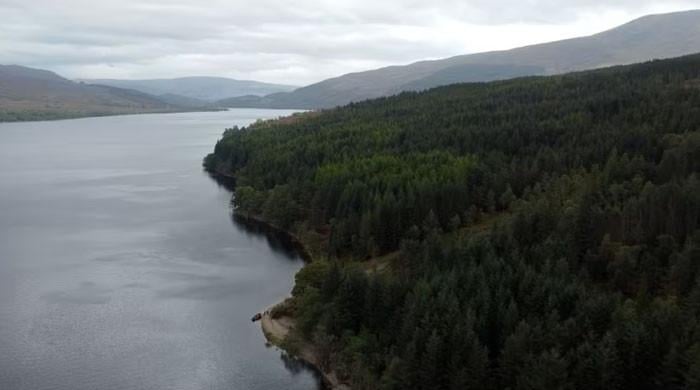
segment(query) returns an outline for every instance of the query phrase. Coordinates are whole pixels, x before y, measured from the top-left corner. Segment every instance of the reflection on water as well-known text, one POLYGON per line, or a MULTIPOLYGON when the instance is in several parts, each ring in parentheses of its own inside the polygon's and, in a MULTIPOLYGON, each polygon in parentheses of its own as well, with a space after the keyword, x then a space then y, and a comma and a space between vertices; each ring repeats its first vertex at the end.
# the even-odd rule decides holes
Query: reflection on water
POLYGON ((321 382, 320 374, 316 372, 314 368, 308 365, 307 363, 284 352, 280 353, 280 358, 284 365, 289 372, 295 375, 304 374, 310 370, 314 371, 317 378, 321 382))
POLYGON ((231 217, 233 223, 248 235, 265 237, 266 240, 270 249, 276 252, 285 254, 287 256, 296 259, 300 257, 300 253, 303 249, 285 233, 271 228, 265 224, 252 219, 245 218, 232 213, 231 217))
POLYGON ((219 185, 220 188, 223 188, 232 193, 235 189, 235 179, 232 177, 225 176, 207 172, 207 174, 212 180, 214 182, 219 185))

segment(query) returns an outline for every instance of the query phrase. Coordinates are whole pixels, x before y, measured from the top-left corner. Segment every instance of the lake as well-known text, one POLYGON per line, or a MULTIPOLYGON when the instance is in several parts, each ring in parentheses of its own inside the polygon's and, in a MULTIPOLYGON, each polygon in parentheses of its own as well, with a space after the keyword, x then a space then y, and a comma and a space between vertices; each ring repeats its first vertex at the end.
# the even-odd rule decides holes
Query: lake
POLYGON ((267 348, 258 324, 250 322, 252 315, 283 299, 292 289, 294 274, 303 264, 299 257, 271 238, 249 231, 232 221, 230 211, 231 193, 203 173, 200 160, 211 150, 225 128, 288 114, 292 111, 240 109, 222 112, 121 116, 46 122, 0 124, 0 390, 222 389, 233 390, 281 389, 304 390, 320 388, 314 373, 284 358, 278 349, 267 348))

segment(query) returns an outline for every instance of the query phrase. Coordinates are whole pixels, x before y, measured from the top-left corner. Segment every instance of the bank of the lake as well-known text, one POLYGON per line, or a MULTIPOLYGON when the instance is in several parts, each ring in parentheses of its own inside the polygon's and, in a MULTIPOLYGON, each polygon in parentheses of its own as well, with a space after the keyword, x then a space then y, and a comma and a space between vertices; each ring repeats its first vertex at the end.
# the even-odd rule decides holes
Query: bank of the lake
POLYGON ((164 114, 176 114, 197 113, 218 112, 227 111, 227 108, 213 108, 190 108, 155 110, 148 110, 137 112, 122 111, 106 112, 72 112, 66 111, 62 112, 52 111, 29 111, 13 112, 0 110, 0 124, 7 123, 38 122, 43 122, 94 118, 124 116, 164 114))
MULTIPOLYGON (((285 304, 286 299, 262 311, 260 322, 262 332, 270 343, 284 350, 291 355, 300 359, 315 369, 322 377, 325 386, 333 390, 350 390, 350 386, 339 379, 333 368, 322 364, 317 348, 311 341, 295 338, 292 346, 287 336, 294 335, 295 319, 288 315, 275 316, 275 308, 285 304)), ((314 261, 319 255, 320 248, 307 242, 297 234, 271 223, 260 216, 243 213, 234 210, 234 217, 244 223, 257 229, 261 229, 280 237, 291 245, 308 264, 314 261)), ((222 181, 235 180, 234 176, 214 174, 222 181)))

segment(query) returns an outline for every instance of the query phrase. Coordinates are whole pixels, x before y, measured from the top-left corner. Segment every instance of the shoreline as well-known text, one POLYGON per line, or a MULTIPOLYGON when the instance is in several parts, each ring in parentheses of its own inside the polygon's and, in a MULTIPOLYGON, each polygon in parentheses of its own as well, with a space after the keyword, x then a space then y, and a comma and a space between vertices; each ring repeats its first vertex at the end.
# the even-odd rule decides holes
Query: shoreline
POLYGON ((327 371, 322 369, 319 360, 318 355, 313 344, 306 342, 299 346, 299 351, 296 353, 292 353, 284 348, 283 344, 286 338, 294 327, 294 319, 290 317, 281 317, 277 319, 272 318, 272 317, 267 309, 260 320, 262 332, 269 343, 284 351, 291 356, 300 360, 312 368, 319 374, 325 388, 331 390, 352 390, 349 386, 338 379, 334 371, 327 371))
POLYGON ((70 115, 59 115, 51 117, 32 119, 6 120, 0 120, 0 124, 33 123, 65 121, 84 119, 89 119, 126 116, 135 116, 161 114, 176 114, 191 113, 220 112, 229 110, 224 108, 211 108, 213 109, 208 109, 164 110, 137 112, 96 113, 70 115))
MULTIPOLYGON (((233 215, 236 220, 246 225, 261 229, 274 234, 288 242, 299 255, 305 263, 309 263, 313 262, 313 258, 299 237, 290 232, 270 223, 259 217, 245 214, 234 210, 233 215)), ((233 179, 233 177, 229 177, 229 179, 233 179)))
MULTIPOLYGON (((340 381, 333 370, 327 371, 322 368, 314 345, 306 340, 299 348, 299 353, 293 353, 284 348, 284 342, 287 337, 294 327, 294 319, 290 317, 272 318, 270 313, 273 308, 283 303, 286 298, 262 311, 260 322, 261 330, 268 343, 275 346, 291 356, 300 360, 309 366, 320 375, 324 388, 331 390, 351 390, 350 386, 340 381)), ((300 256, 306 264, 313 262, 313 257, 300 238, 291 232, 275 225, 259 217, 233 210, 233 217, 242 223, 266 231, 286 240, 300 256)), ((216 170, 206 170, 216 181, 225 186, 235 194, 235 188, 236 176, 216 170)))
MULTIPOLYGON (((305 263, 309 263, 314 260, 300 238, 291 232, 267 221, 260 217, 248 213, 244 213, 236 210, 231 207, 233 216, 238 222, 273 233, 285 239, 290 243, 303 259, 305 263)), ((235 189, 237 180, 236 176, 222 171, 218 169, 207 169, 205 165, 204 171, 214 180, 220 185, 228 189, 235 197, 235 189)))
MULTIPOLYGON (((299 350, 296 354, 284 348, 284 341, 295 326, 295 320, 291 317, 285 316, 274 319, 270 313, 273 308, 283 303, 284 299, 261 312, 262 316, 260 320, 261 329, 267 341, 292 356, 301 360, 315 370, 320 376, 323 382, 324 388, 331 390, 351 390, 350 386, 340 381, 333 370, 328 371, 322 368, 314 345, 306 340, 299 346, 299 350)), ((234 216, 244 223, 250 224, 284 238, 293 246, 295 251, 301 256, 305 263, 311 263, 313 258, 301 240, 294 234, 258 217, 244 214, 234 211, 234 216)))

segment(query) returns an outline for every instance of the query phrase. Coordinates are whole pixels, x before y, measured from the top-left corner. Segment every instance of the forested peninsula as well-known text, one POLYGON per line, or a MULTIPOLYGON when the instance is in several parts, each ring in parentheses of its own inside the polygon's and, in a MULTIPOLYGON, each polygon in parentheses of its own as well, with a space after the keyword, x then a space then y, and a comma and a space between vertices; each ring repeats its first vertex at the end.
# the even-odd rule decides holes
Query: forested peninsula
POLYGON ((354 389, 631 389, 699 389, 700 379, 700 55, 558 76, 450 86, 368 101, 227 130, 203 164, 208 170, 236 177, 235 209, 238 214, 258 218, 291 232, 303 242, 313 259, 297 276, 292 298, 273 311, 273 315, 293 318, 296 326, 283 343, 290 350, 313 343, 322 369, 331 369, 354 389))

